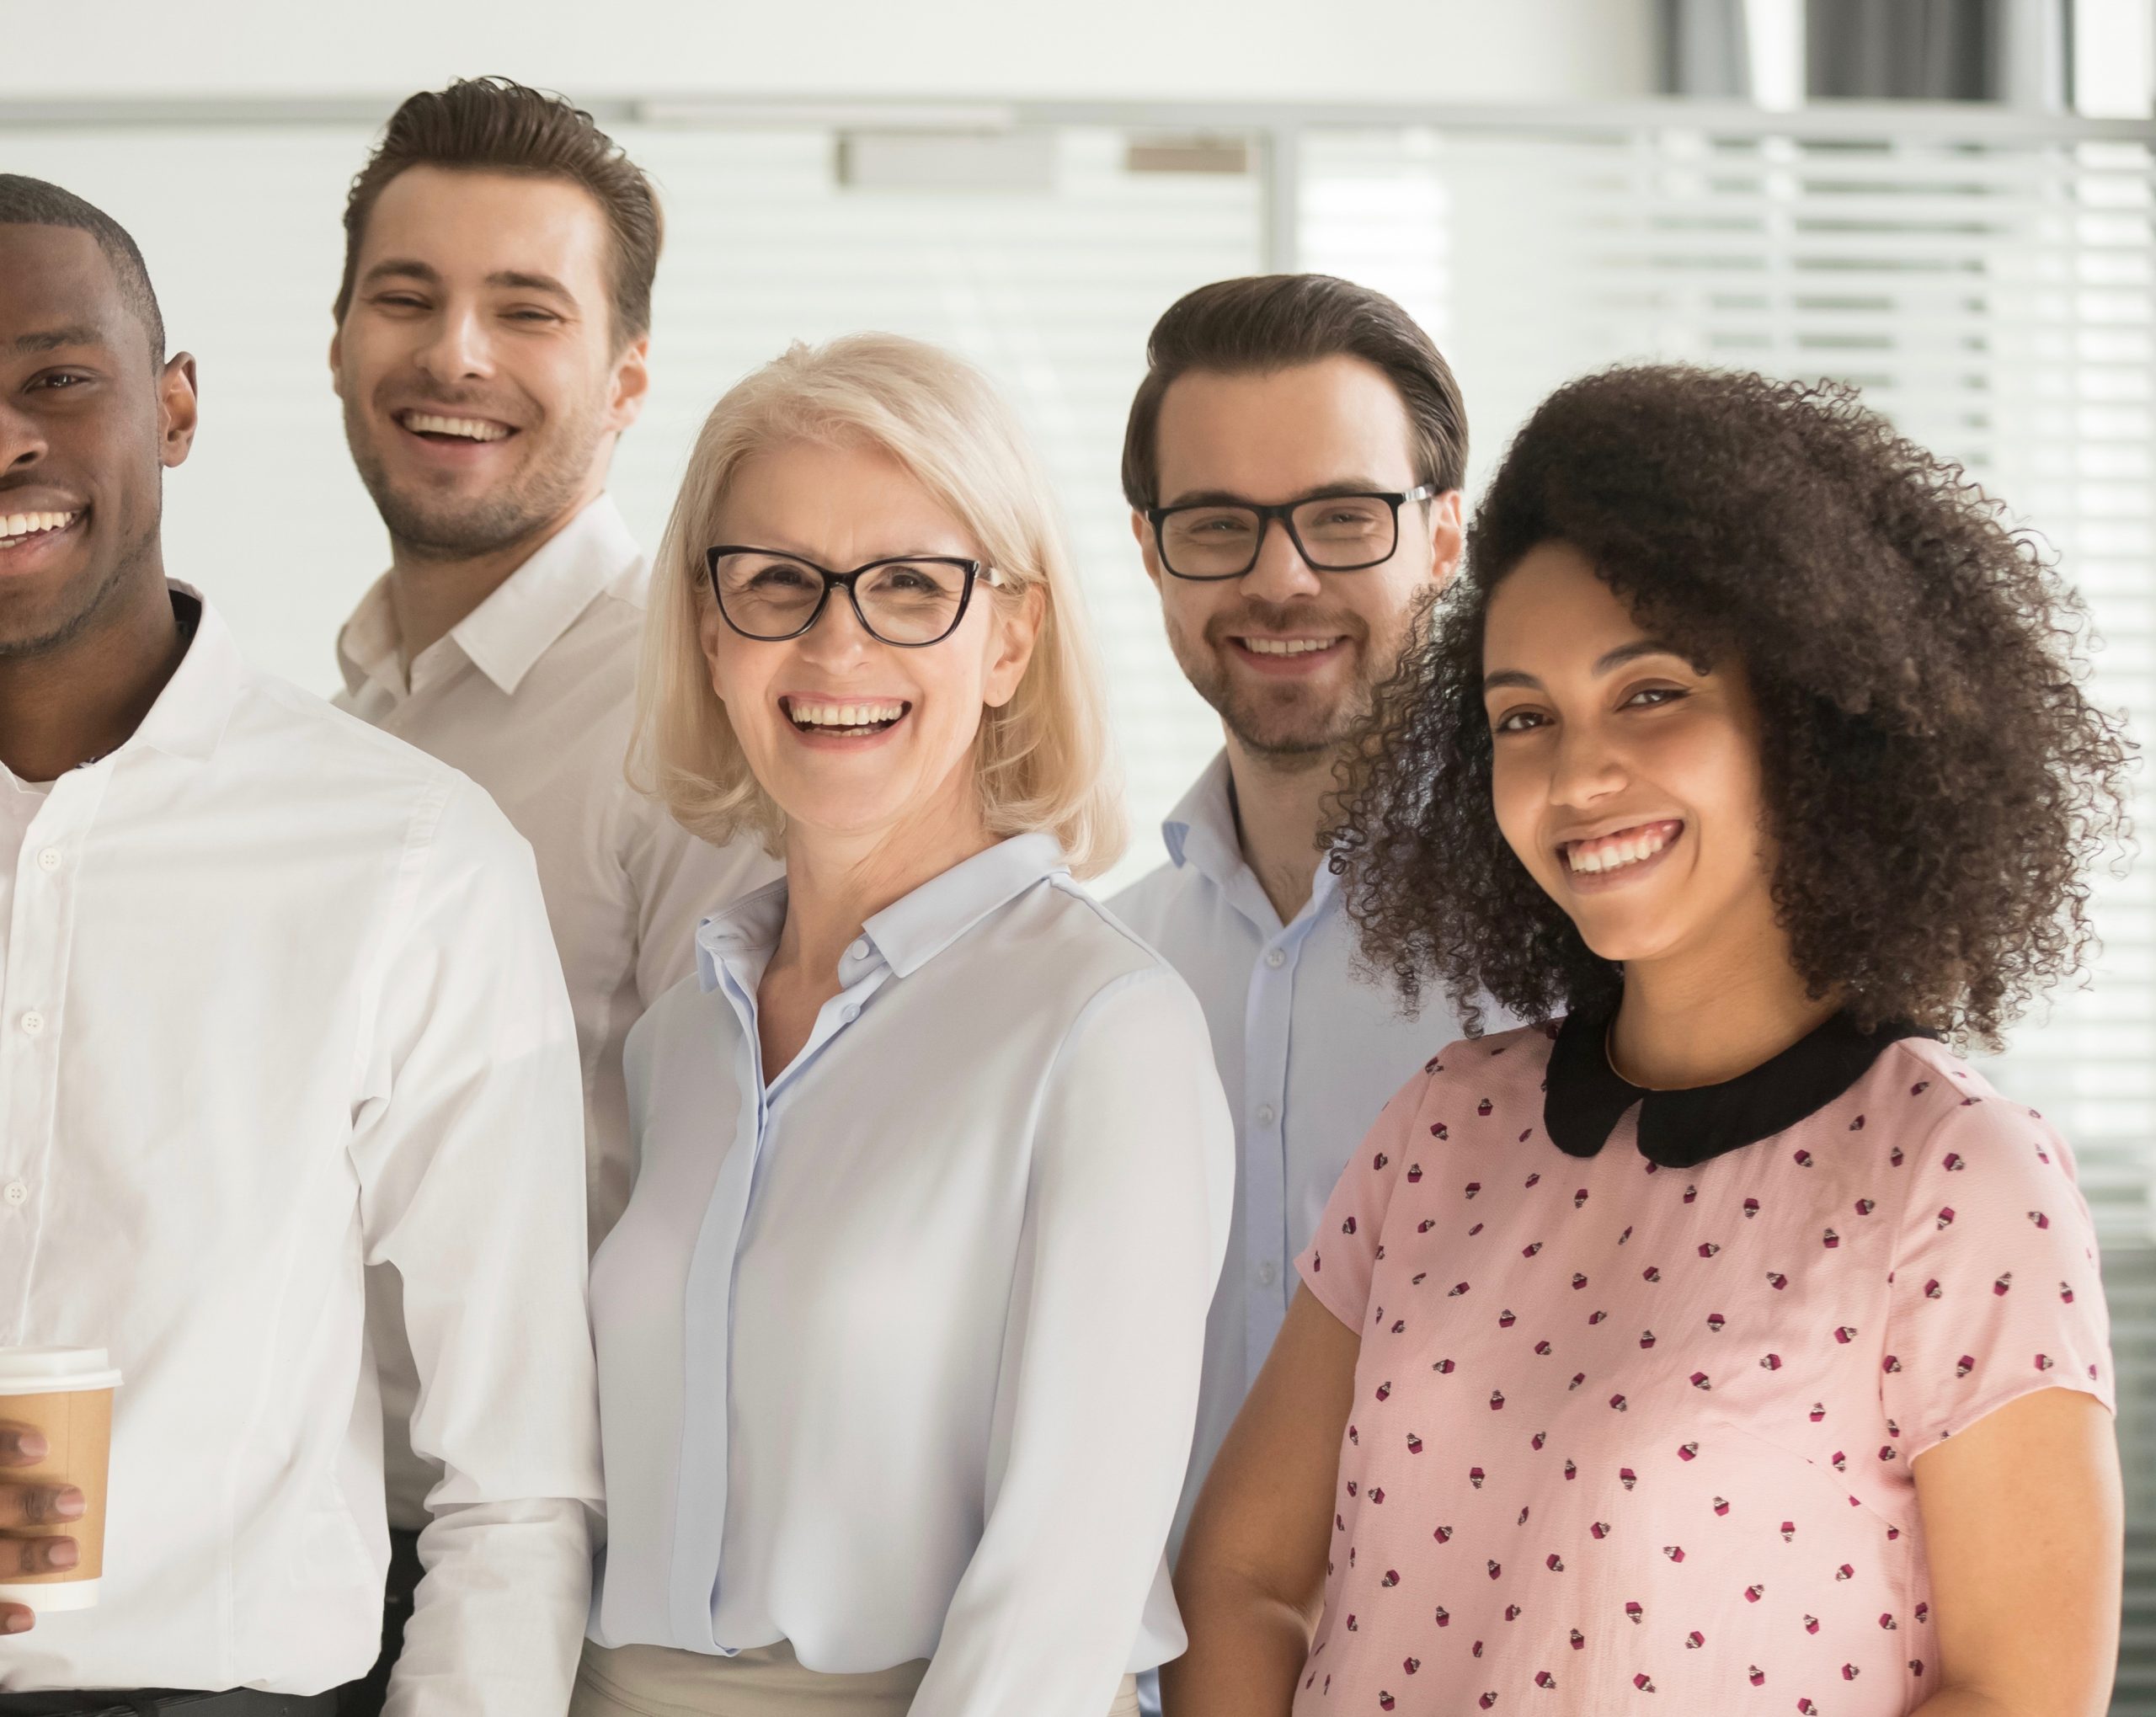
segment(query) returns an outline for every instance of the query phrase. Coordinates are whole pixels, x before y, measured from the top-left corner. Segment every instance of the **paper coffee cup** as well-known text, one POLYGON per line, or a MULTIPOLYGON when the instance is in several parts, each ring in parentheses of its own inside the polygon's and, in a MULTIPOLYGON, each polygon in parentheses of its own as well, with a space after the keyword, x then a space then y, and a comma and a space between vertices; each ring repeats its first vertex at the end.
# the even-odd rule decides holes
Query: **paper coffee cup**
POLYGON ((44 1433, 47 1455, 35 1465, 0 1467, 0 1483, 72 1485, 83 1492, 86 1511, 76 1520, 16 1532, 11 1538, 45 1535, 72 1537, 78 1547, 78 1561, 70 1569, 26 1576, 11 1573, 0 1581, 0 1602, 24 1604, 40 1613, 89 1608, 97 1603, 102 1571, 113 1392, 121 1379, 102 1348, 27 1347, 0 1350, 0 1423, 26 1425, 44 1433))

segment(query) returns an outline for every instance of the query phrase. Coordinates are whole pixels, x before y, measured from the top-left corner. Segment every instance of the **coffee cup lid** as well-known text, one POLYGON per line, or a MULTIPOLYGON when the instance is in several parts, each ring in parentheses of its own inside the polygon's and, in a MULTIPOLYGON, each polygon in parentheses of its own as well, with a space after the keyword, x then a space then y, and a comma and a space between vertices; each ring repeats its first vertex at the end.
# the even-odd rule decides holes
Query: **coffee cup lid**
POLYGON ((0 1395, 56 1393, 117 1387, 121 1374, 111 1367, 106 1349, 99 1347, 31 1346, 0 1349, 0 1395))

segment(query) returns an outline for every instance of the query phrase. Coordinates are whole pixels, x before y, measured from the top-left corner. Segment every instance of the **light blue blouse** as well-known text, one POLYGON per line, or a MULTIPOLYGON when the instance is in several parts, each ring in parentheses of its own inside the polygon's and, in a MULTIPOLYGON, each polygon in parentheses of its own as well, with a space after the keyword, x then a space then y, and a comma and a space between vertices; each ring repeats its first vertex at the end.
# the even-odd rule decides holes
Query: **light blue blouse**
POLYGON ((611 1522, 591 1637, 724 1654, 787 1639, 808 1667, 846 1673, 931 1657, 914 1713, 1099 1717, 1121 1677, 1182 1649, 1162 1554, 1191 1442, 1208 1305, 1227 1237, 1233 1137, 1199 1008, 1182 979, 1071 882, 1050 837, 1006 840, 917 889, 867 923, 803 1052, 774 1080, 760 1066, 755 996, 787 909, 782 880, 702 925, 698 976, 663 995, 631 1033, 627 1060, 638 1176, 625 1216, 594 1261, 592 1289, 611 1522))

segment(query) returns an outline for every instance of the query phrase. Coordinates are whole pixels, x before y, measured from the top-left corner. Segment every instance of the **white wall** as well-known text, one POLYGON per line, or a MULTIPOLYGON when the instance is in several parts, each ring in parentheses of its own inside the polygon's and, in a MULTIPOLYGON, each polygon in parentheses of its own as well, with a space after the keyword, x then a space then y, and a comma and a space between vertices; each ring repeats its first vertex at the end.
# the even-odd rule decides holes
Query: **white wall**
POLYGON ((1080 4, 1019 0, 378 0, 357 7, 315 0, 0 0, 8 99, 133 95, 387 95, 491 71, 585 96, 684 93, 1006 98, 1533 100, 1646 93, 1653 69, 1652 0, 1085 0, 1080 4))

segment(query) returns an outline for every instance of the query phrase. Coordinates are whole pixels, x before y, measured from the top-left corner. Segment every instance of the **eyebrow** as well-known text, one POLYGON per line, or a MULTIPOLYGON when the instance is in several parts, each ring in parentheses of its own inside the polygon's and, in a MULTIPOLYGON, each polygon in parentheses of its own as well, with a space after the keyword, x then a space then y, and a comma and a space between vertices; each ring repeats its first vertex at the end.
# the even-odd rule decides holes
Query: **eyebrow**
MULTIPOLYGON (((492 287, 542 291, 558 297, 573 305, 578 302, 574 294, 557 278, 543 273, 527 270, 499 270, 487 275, 484 283, 492 287)), ((387 278, 409 278, 439 285, 444 278, 434 266, 416 259, 389 258, 369 268, 361 284, 370 285, 387 278)))
POLYGON ((574 294, 563 283, 551 275, 531 271, 503 270, 490 274, 487 278, 487 284, 493 286, 541 291, 558 296, 573 304, 576 301, 574 294))
MULTIPOLYGON (((1320 485, 1295 495, 1288 504, 1353 494, 1387 493, 1401 492, 1366 478, 1352 477, 1320 485)), ((1187 491, 1164 503, 1163 506, 1210 505, 1258 505, 1248 497, 1224 488, 1187 491)))
MULTIPOLYGON (((1663 655, 1674 656, 1696 669, 1698 664, 1689 663, 1684 653, 1658 639, 1641 638, 1615 647, 1597 659, 1591 672, 1598 678, 1620 667, 1644 658, 1663 655)), ((1485 676, 1481 686, 1486 695, 1493 690, 1514 687, 1534 690, 1545 689, 1538 678, 1518 669, 1500 669, 1485 676)))
POLYGON ((13 349, 19 353, 42 353, 72 347, 99 346, 109 343, 104 332, 89 325, 77 325, 45 330, 38 330, 15 336, 12 342, 13 349))

